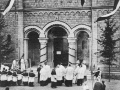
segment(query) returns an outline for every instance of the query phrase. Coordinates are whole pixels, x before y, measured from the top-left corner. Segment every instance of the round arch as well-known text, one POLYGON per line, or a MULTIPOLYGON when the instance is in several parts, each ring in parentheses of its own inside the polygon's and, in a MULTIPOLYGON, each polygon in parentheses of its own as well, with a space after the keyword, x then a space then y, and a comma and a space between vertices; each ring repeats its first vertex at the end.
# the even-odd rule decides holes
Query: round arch
POLYGON ((25 38, 27 38, 28 34, 33 31, 38 33, 40 38, 40 34, 43 33, 42 29, 36 26, 29 26, 24 28, 25 38))
POLYGON ((51 22, 46 25, 43 29, 43 33, 44 31, 46 38, 48 34, 48 32, 51 28, 56 26, 64 28, 68 35, 69 36, 71 30, 70 26, 63 22, 57 21, 53 21, 55 22, 51 22))
POLYGON ((88 33, 89 37, 91 37, 91 27, 86 25, 79 25, 73 28, 71 33, 73 33, 75 38, 76 36, 77 38, 77 34, 81 31, 86 31, 84 32, 88 33), (82 28, 83 28, 83 30, 78 30, 82 28))

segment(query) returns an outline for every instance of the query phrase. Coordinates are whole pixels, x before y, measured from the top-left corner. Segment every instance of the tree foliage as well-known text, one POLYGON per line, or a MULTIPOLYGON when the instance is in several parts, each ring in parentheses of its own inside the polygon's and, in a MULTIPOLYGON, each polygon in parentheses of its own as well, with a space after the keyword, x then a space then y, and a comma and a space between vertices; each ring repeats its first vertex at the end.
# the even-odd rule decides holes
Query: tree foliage
POLYGON ((110 64, 111 65, 113 61, 116 61, 116 54, 120 52, 117 51, 118 47, 116 47, 116 42, 120 40, 120 38, 116 37, 118 38, 115 37, 116 31, 120 30, 119 29, 119 26, 117 26, 117 22, 114 22, 116 21, 112 18, 108 18, 110 19, 105 20, 105 24, 106 24, 105 28, 101 28, 100 26, 101 31, 102 29, 102 34, 101 35, 99 40, 98 38, 98 42, 102 48, 102 49, 99 50, 100 56, 101 56, 105 59, 103 61, 104 63, 109 65, 110 64))
POLYGON ((6 38, 5 34, 3 30, 4 30, 4 29, 7 25, 5 23, 4 17, 1 13, 0 15, 0 62, 3 62, 4 57, 8 57, 10 53, 14 50, 11 45, 12 41, 11 40, 11 36, 9 35, 8 34, 6 38))

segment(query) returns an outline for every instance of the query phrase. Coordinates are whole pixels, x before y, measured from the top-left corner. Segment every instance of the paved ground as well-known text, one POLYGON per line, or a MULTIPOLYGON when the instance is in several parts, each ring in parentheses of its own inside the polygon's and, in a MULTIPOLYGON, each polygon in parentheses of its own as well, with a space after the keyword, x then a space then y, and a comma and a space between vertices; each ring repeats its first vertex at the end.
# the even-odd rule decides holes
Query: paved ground
MULTIPOLYGON (((10 90, 54 90, 50 87, 50 83, 48 86, 44 86, 44 87, 39 86, 39 84, 35 83, 35 86, 34 87, 22 86, 14 86, 10 87, 10 90)), ((106 88, 106 90, 120 90, 120 80, 111 80, 111 82, 108 82, 108 80, 105 80, 106 88)), ((55 89, 56 90, 83 90, 82 87, 83 86, 79 86, 73 85, 73 87, 66 87, 63 85, 64 86, 60 86, 55 89)), ((87 82, 90 90, 94 90, 92 88, 92 81, 91 80, 87 81, 87 82)), ((0 90, 5 90, 5 88, 4 87, 0 87, 0 90)))

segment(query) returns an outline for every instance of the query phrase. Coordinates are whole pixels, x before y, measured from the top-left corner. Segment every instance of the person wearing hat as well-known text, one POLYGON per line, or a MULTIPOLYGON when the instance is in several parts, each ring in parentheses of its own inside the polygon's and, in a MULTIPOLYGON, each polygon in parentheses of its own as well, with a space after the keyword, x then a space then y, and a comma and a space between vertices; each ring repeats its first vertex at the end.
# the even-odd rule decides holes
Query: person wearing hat
POLYGON ((29 86, 34 86, 35 77, 35 73, 34 75, 33 70, 31 70, 29 74, 29 86))
POLYGON ((18 86, 20 86, 22 82, 22 72, 19 70, 17 70, 17 82, 18 86))
POLYGON ((10 86, 12 85, 12 79, 13 75, 12 77, 12 72, 9 68, 7 75, 7 85, 10 86))
POLYGON ((65 82, 65 85, 68 87, 72 86, 72 82, 73 78, 74 68, 69 64, 67 68, 66 69, 66 73, 65 80, 66 78, 65 82))

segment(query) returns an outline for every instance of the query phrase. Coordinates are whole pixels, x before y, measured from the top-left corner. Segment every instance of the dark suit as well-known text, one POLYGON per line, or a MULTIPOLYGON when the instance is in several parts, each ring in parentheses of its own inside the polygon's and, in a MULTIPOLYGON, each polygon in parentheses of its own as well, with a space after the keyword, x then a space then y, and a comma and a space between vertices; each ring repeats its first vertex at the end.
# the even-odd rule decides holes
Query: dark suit
POLYGON ((94 86, 94 89, 92 90, 103 90, 103 86, 101 82, 96 82, 94 86))
POLYGON ((41 67, 39 67, 37 68, 38 76, 38 83, 40 83, 40 73, 41 67))

